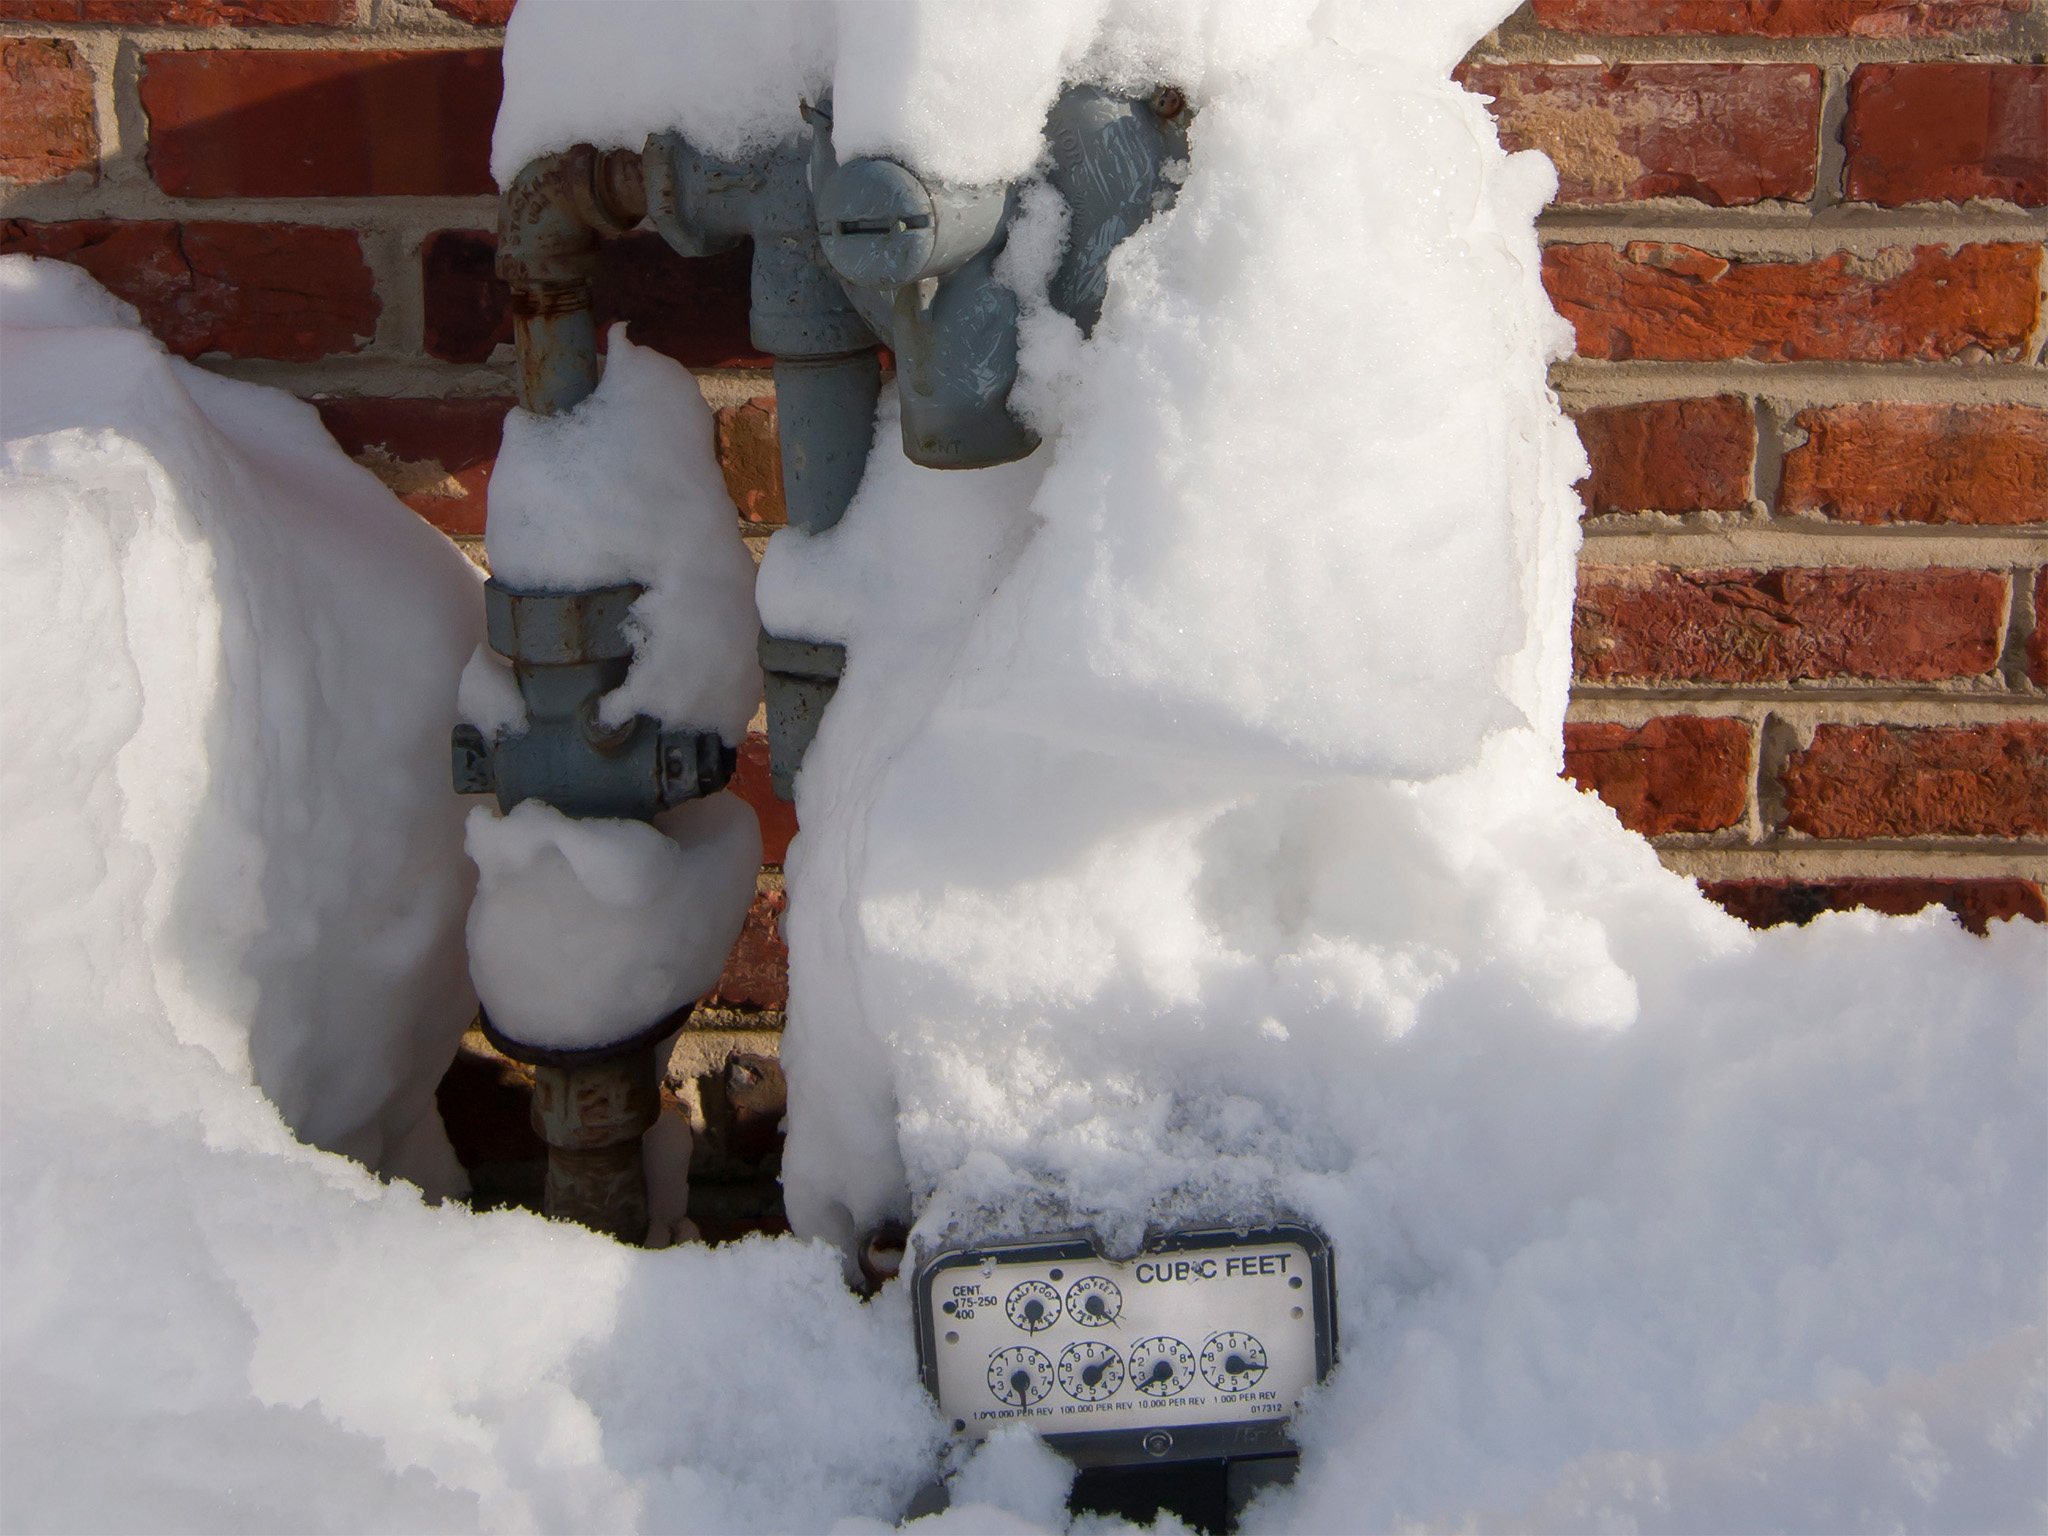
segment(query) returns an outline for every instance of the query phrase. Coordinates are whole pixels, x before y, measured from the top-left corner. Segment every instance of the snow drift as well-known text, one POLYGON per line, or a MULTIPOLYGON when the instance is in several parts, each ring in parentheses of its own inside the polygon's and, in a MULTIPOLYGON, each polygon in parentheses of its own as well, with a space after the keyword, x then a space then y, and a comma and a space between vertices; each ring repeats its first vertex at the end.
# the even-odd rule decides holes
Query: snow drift
POLYGON ((132 977, 161 1000, 177 1036, 260 1086, 303 1139, 441 1190, 465 1187, 431 1102, 434 1083, 474 1009, 460 939, 472 879, 460 862, 461 813, 444 792, 453 678, 481 630, 475 573, 418 520, 396 517, 377 483, 337 453, 309 406, 175 362, 138 329, 134 314, 72 267, 17 258, 5 264, 7 512, 10 698, 5 754, 11 985, 37 1008, 75 1006, 81 1067, 105 1051, 87 997, 112 1007, 132 977), (56 941, 88 910, 136 900, 95 955, 72 954, 56 941))
POLYGON ((431 1093, 474 1009, 460 942, 471 874, 447 762, 458 675, 482 628, 477 578, 464 560, 333 446, 306 405, 172 360, 76 268, 12 257, 0 262, 7 457, 0 483, 0 565, 15 618, 4 644, 10 691, 4 771, 0 1224, 6 1306, 0 1310, 0 1520, 11 1530, 820 1529, 842 1513, 889 1514, 922 1476, 934 1425, 903 1350, 907 1310, 857 1305, 830 1250, 792 1242, 646 1254, 518 1214, 475 1217, 296 1142, 285 1122, 431 1187, 459 1181, 431 1093), (759 1477, 760 1436, 773 1424, 782 1478, 759 1477))
MULTIPOLYGON (((843 1238, 881 1214, 916 1216, 920 1237, 1083 1223, 1126 1245, 1149 1223, 1290 1208, 1336 1240, 1345 1363, 1305 1418, 1302 1480, 1253 1507, 1253 1529, 2006 1529, 2046 1523, 2042 1280, 2048 1275, 2048 944, 2024 924, 1975 940, 1945 920, 1845 915, 1755 936, 1700 900, 1597 802, 1558 780, 1579 457, 1542 380, 1561 335, 1538 287, 1531 221, 1550 184, 1541 159, 1503 155, 1485 115, 1446 75, 1506 2, 747 6, 522 2, 510 30, 498 169, 581 137, 617 144, 678 126, 717 150, 793 131, 798 93, 832 84, 844 153, 885 150, 962 179, 1032 174, 1039 114, 1064 79, 1182 86, 1198 110, 1181 200, 1117 255, 1102 324, 1087 341, 1035 300, 1059 240, 1059 209, 1039 194, 1007 268, 1027 311, 1020 401, 1048 440, 1026 463, 950 476, 908 465, 885 418, 859 499, 829 535, 777 534, 758 593, 771 627, 848 642, 847 676, 798 783, 804 830, 790 853, 790 1202, 801 1231, 843 1238)), ((244 1071, 179 1044, 201 1025, 232 1035, 254 1015, 211 1001, 184 1023, 143 942, 153 887, 118 816, 130 727, 111 713, 98 757, 39 765, 7 798, 82 855, 7 932, 40 936, 47 986, 7 985, 7 1513, 11 1524, 673 1529, 876 1529, 932 1467, 937 1428, 913 1380, 901 1290, 856 1306, 822 1244, 635 1253, 510 1214, 476 1219, 292 1144, 244 1071)), ((75 641, 38 652, 50 702, 97 697, 135 648, 91 649, 116 557, 17 565, 75 641)), ((939 1530, 1057 1526, 1062 1475, 1028 1440, 1001 1439, 968 1466, 939 1530)), ((71 330, 40 367, 124 403, 125 376, 90 364, 104 330, 71 330)), ((8 497, 57 496, 80 524, 112 445, 8 497)), ((204 713, 170 695, 166 734, 206 743, 204 713)), ((152 448, 181 497, 201 482, 168 440, 152 448)))

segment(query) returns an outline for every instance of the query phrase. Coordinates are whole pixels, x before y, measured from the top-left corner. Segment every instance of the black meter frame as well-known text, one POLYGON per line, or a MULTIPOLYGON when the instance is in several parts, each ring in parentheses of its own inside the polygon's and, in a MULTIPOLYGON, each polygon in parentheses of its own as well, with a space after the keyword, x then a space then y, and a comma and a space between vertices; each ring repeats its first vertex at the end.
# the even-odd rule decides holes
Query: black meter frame
MULTIPOLYGON (((1291 1416, 1131 1429, 1042 1434, 1043 1441, 1081 1468, 1148 1466, 1181 1461, 1250 1459, 1298 1454, 1291 1416)), ((1316 1383, 1324 1383, 1339 1361, 1334 1262, 1330 1242, 1319 1230, 1302 1223, 1285 1222, 1257 1228, 1206 1228, 1168 1232, 1150 1240, 1132 1260, 1281 1243, 1298 1245, 1308 1256, 1308 1284, 1313 1321, 1316 1383)), ((940 1281, 958 1270, 1004 1264, 1112 1262, 1086 1232, 942 1250, 918 1269, 912 1284, 912 1307, 921 1379, 935 1403, 940 1401, 937 1289, 940 1281)))

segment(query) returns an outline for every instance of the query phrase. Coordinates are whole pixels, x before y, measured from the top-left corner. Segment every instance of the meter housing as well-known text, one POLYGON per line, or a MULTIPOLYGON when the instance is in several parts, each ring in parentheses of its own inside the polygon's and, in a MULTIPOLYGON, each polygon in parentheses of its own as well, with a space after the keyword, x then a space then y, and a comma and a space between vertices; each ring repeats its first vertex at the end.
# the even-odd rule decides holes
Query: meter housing
POLYGON ((1160 1236, 1130 1260, 1109 1260, 1084 1233, 944 1250, 918 1269, 912 1295, 922 1375, 958 1440, 978 1442, 1003 1423, 1023 1421, 1080 1467, 1140 1466, 1188 1460, 1232 1460, 1295 1454, 1291 1427, 1303 1396, 1327 1377, 1337 1360, 1334 1278, 1329 1243, 1314 1227, 1289 1223, 1264 1228, 1187 1230, 1160 1236))

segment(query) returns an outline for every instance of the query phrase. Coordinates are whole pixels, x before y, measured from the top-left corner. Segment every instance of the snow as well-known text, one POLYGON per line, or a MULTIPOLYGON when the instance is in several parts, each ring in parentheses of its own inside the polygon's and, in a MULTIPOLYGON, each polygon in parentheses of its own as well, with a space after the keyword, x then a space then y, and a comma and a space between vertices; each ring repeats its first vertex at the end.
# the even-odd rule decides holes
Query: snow
POLYGON ((525 1045, 556 1049, 593 1047, 632 1037, 713 988, 753 897, 762 848, 753 810, 731 794, 720 794, 666 811, 658 826, 634 821, 570 818, 540 801, 526 800, 502 816, 481 805, 469 813, 467 847, 481 877, 467 925, 471 973, 494 1028, 525 1045))
POLYGON ((460 938, 471 873, 447 765, 457 677, 482 628, 477 578, 464 559, 340 453, 304 404, 172 360, 72 267, 0 259, 7 457, 0 483, 0 568, 10 600, 0 899, 0 1288, 0 1524, 33 1530, 823 1530, 843 1515, 890 1516, 926 1473, 936 1427, 903 1345, 910 1321, 900 1293, 865 1307, 845 1290, 836 1251, 795 1241, 645 1252, 512 1212, 477 1217, 296 1140, 289 1126, 431 1187, 454 1168, 430 1096, 473 1010, 460 938), (763 1439, 776 1445, 778 1478, 760 1476, 763 1439))
POLYGON ((135 328, 135 315, 70 265, 14 259, 4 269, 7 589, 10 594, 8 744, 4 753, 11 988, 41 1016, 65 997, 79 1028, 139 985, 158 998, 178 1039, 210 1053, 223 1071, 258 1084, 301 1138, 442 1190, 466 1187, 432 1106, 433 1084, 474 1008, 460 938, 472 880, 460 857, 460 815, 445 794, 453 676, 480 633, 475 575, 442 539, 390 510, 390 496, 333 448, 310 406, 176 362, 135 328), (72 952, 79 913, 98 904, 122 915, 90 956, 72 952))
MULTIPOLYGON (((844 153, 890 148, 961 179, 1030 172, 1031 105, 1068 78, 1180 85, 1198 108, 1179 202, 1123 247, 1101 324, 1087 341, 1031 301, 1059 236, 1057 210, 1028 196, 1036 222, 1005 268, 1025 295, 1021 397, 1048 441, 1030 461, 972 474, 920 470, 903 459, 886 400, 857 501, 836 530, 776 534, 760 577, 761 614, 774 630, 848 644, 845 678, 797 782, 803 831, 791 847, 788 1197, 798 1233, 841 1240, 885 1214, 917 1218, 916 1239, 1085 1225, 1128 1247, 1150 1222, 1252 1218, 1279 1208, 1320 1223, 1339 1258, 1343 1364, 1301 1423, 1303 1473, 1253 1507, 1249 1529, 2038 1529, 2048 1524, 2048 942, 2008 923, 1981 941, 1936 916, 1838 915, 1756 936, 1704 902, 1592 798, 1557 778, 1582 465, 1544 384, 1547 355, 1565 344, 1536 279, 1537 156, 1506 156, 1481 108, 1445 78, 1507 0, 1176 4, 1048 0, 1033 7, 554 4, 521 0, 508 36, 500 175, 529 153, 682 126, 712 149, 791 131, 796 94, 831 81, 844 153)), ((458 803, 388 770, 415 738, 446 784, 445 738, 478 620, 431 536, 316 436, 302 407, 171 364, 116 315, 5 337, 9 379, 49 381, 19 407, 9 387, 11 588, 40 603, 7 756, 5 1199, 8 1524, 260 1528, 884 1529, 935 1466, 939 1427, 916 1384, 900 1285, 858 1304, 831 1245, 796 1240, 632 1253, 580 1231, 427 1204, 341 1160, 294 1144, 232 1046, 268 1032, 313 1039, 257 979, 283 973, 224 922, 218 870, 286 865, 318 844, 297 742, 329 710, 388 802, 336 801, 330 916, 300 974, 334 984, 347 930, 398 887, 370 878, 386 844, 439 862, 402 889, 431 905, 434 870, 459 894, 414 925, 451 953, 464 863, 458 803), (232 782, 280 809, 278 821, 221 823, 206 808, 232 782), (441 634, 432 666, 390 660, 412 625, 441 634), (284 670, 258 710, 242 692, 261 659, 284 670), (438 845, 380 819, 436 816, 438 845), (142 631, 111 621, 132 602, 164 617, 142 631), (264 600, 236 629, 222 591, 264 600)), ((524 448, 536 511, 649 528, 708 497, 699 419, 614 342, 638 382, 524 448)), ((558 895, 597 906, 668 856, 484 813, 483 855, 545 871, 558 895)), ((918 1528, 1059 1527, 1061 1470, 1037 1446, 1005 1438, 964 1463, 957 1505, 918 1528)), ((427 988, 355 995, 306 1078, 316 1106, 366 1082, 399 1100, 433 1079, 370 1066, 427 988)), ((652 545, 613 535, 491 550, 502 575, 641 581, 652 545)), ((505 705, 487 677, 462 687, 464 709, 505 705)))
MULTIPOLYGON (((731 505, 715 458, 711 410, 686 369, 660 354, 628 342, 621 324, 612 329, 603 379, 594 394, 562 417, 541 417, 517 408, 508 414, 501 451, 493 466, 486 548, 494 578, 517 591, 570 591, 635 582, 647 589, 630 610, 635 657, 625 684, 605 696, 599 719, 615 726, 643 713, 676 729, 716 730, 728 745, 739 745, 760 697, 751 559, 736 531, 731 505)), ((471 706, 494 722, 511 717, 501 689, 485 688, 471 706)))

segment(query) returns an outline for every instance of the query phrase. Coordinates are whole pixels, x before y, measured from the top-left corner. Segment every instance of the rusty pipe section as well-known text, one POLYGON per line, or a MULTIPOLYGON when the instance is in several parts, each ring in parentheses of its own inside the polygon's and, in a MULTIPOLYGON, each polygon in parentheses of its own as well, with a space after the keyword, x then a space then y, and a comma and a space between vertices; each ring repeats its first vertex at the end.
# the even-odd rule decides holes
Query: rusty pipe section
POLYGON ((549 1217, 576 1222, 636 1246, 644 1240, 650 1222, 642 1138, 660 1116, 659 1070, 653 1041, 631 1051, 573 1064, 536 1064, 531 1123, 550 1149, 542 1204, 549 1217))
POLYGON ((598 378, 597 339, 592 304, 597 259, 604 240, 635 227, 647 212, 642 155, 636 150, 599 151, 587 143, 531 161, 513 180, 500 199, 496 271, 511 287, 521 407, 540 415, 565 413, 595 390, 598 378))

